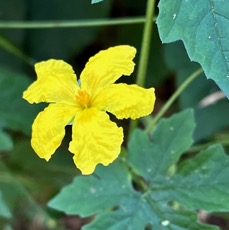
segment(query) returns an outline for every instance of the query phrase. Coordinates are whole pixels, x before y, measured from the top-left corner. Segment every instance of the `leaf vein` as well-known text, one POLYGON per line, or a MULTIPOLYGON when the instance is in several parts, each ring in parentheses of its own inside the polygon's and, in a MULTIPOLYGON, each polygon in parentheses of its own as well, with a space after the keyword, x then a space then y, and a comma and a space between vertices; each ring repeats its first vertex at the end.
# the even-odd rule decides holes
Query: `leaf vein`
POLYGON ((222 36, 220 36, 220 32, 218 28, 218 22, 216 16, 217 15, 218 15, 216 11, 215 10, 214 0, 209 0, 211 9, 211 13, 213 21, 214 21, 214 25, 217 36, 219 38, 218 41, 219 46, 222 57, 224 60, 226 64, 226 69, 228 73, 229 71, 229 65, 226 57, 223 51, 224 49, 223 50, 223 45, 221 41, 222 40, 222 36))

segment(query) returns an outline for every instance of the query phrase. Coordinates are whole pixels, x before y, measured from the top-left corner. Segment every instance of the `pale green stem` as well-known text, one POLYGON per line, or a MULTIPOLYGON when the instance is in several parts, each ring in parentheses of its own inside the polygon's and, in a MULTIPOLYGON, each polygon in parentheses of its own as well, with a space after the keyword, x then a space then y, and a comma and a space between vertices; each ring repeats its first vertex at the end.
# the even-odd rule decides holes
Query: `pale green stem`
POLYGON ((145 130, 145 132, 149 133, 154 127, 156 124, 160 119, 166 112, 172 104, 178 97, 183 91, 198 75, 204 71, 201 68, 197 70, 187 78, 175 92, 165 104, 157 114, 145 130))
MULTIPOLYGON (((140 24, 145 22, 145 17, 131 17, 129 18, 108 19, 90 20, 75 20, 69 21, 71 20, 65 21, 14 21, 0 21, 0 29, 45 29, 66 28, 87 27, 108 26, 116 25, 135 24, 140 24)), ((151 20, 156 21, 156 17, 151 20)))
POLYGON ((1 48, 14 55, 20 58, 24 61, 29 65, 34 65, 35 61, 36 60, 34 60, 28 56, 22 51, 18 48, 12 43, 7 39, 2 36, 0 36, 0 48, 1 48))
MULTIPOLYGON (((145 81, 149 55, 151 38, 152 34, 153 25, 152 24, 152 20, 154 15, 155 7, 155 0, 148 0, 146 8, 146 19, 144 28, 142 41, 140 55, 139 65, 137 73, 137 78, 136 83, 141 86, 144 86, 145 81)), ((132 132, 137 126, 137 120, 133 120, 130 122, 129 135, 129 137, 132 132)))
POLYGON ((229 141, 227 138, 226 140, 222 140, 214 141, 202 144, 196 145, 195 145, 188 150, 188 152, 198 152, 211 146, 211 145, 218 144, 225 146, 229 146, 229 141))

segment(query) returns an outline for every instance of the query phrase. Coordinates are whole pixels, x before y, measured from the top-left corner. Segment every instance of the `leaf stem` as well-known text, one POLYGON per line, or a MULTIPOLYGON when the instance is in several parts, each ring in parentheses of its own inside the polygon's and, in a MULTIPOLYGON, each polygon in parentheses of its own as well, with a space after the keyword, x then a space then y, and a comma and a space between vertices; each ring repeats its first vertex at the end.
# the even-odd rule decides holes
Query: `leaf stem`
POLYGON ((198 152, 211 146, 212 145, 219 144, 223 146, 229 146, 229 140, 227 139, 223 140, 214 141, 202 144, 196 145, 195 145, 188 150, 189 153, 198 152))
MULTIPOLYGON (((107 26, 125 25, 128 24, 140 24, 145 22, 145 17, 130 17, 128 18, 109 19, 89 20, 80 20, 52 21, 4 21, 0 20, 0 29, 46 29, 65 28, 88 27, 107 26)), ((153 21, 157 20, 153 17, 153 21)))
MULTIPOLYGON (((137 78, 136 83, 141 86, 143 86, 145 82, 147 68, 149 55, 151 38, 152 34, 153 27, 152 24, 152 19, 154 15, 155 7, 155 0, 148 0, 146 7, 146 18, 144 28, 142 41, 140 55, 139 65, 137 73, 137 78)), ((132 132, 137 126, 137 120, 131 120, 130 124, 129 133, 129 137, 132 132)))
POLYGON ((170 98, 161 109, 153 119, 150 123, 145 130, 145 132, 149 133, 154 127, 156 124, 169 108, 172 104, 178 97, 183 91, 198 75, 204 71, 200 68, 199 69, 192 73, 180 86, 170 98))

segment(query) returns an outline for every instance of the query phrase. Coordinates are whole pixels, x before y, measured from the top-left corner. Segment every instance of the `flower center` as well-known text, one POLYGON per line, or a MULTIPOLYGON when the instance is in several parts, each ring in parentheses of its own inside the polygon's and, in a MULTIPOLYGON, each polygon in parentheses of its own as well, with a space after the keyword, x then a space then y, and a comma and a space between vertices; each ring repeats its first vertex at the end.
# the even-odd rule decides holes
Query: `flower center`
POLYGON ((90 107, 90 96, 86 91, 82 90, 78 90, 78 95, 76 96, 77 100, 81 105, 83 108, 87 108, 90 107))

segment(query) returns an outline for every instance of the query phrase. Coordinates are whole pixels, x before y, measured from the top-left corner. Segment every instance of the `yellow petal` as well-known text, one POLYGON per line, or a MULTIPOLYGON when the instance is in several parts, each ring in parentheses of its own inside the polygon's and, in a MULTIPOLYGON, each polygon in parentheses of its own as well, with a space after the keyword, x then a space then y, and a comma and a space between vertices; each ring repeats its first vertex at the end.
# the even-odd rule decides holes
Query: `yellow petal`
POLYGON ((118 156, 120 152, 120 148, 123 141, 123 132, 122 128, 117 127, 115 123, 111 122, 108 115, 104 112, 100 111, 95 108, 90 108, 82 111, 79 116, 75 117, 73 128, 72 140, 70 144, 69 149, 74 155, 73 159, 75 164, 81 171, 85 175, 93 173, 96 165, 100 163, 106 166, 115 160, 118 156))
POLYGON ((75 102, 75 96, 74 98, 75 93, 79 88, 76 77, 73 70, 71 66, 62 60, 58 60, 50 59, 51 60, 39 62, 35 66, 35 70, 37 74, 37 80, 29 86, 29 87, 23 94, 23 98, 27 100, 29 103, 50 102, 59 102, 70 103, 70 104, 75 102))
POLYGON ((78 110, 78 108, 69 105, 57 104, 50 104, 44 111, 40 112, 34 121, 32 128, 32 138, 31 143, 34 150, 40 158, 44 158, 48 161, 51 156, 60 145, 63 138, 65 134, 65 127, 74 117, 78 110))
POLYGON ((118 84, 112 84, 104 89, 95 99, 93 102, 93 105, 101 110, 104 110, 110 112, 115 115, 119 119, 128 118, 135 119, 144 116, 149 115, 153 110, 155 101, 155 97, 154 88, 145 89, 136 85, 118 84))
POLYGON ((92 96, 96 94, 108 85, 113 83, 119 78, 123 75, 129 76, 133 71, 135 63, 132 60, 136 53, 136 48, 126 45, 118 46, 112 47, 106 50, 101 51, 94 56, 90 58, 80 76, 82 89, 87 91, 92 96))

